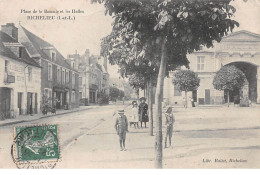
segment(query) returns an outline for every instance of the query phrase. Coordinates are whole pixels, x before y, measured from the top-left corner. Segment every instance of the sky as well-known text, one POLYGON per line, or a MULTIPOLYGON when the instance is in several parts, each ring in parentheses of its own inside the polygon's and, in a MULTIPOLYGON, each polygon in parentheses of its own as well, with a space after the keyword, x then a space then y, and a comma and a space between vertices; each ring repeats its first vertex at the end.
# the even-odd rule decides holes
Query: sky
MULTIPOLYGON (((105 37, 111 32, 112 28, 111 24, 113 20, 109 15, 105 16, 105 9, 103 5, 95 4, 91 4, 89 0, 15 0, 0 0, 0 24, 3 25, 6 23, 15 23, 17 27, 19 23, 33 33, 54 45, 64 56, 66 58, 68 54, 75 53, 75 49, 80 54, 84 53, 86 49, 89 49, 91 54, 99 54, 101 38, 105 37), (79 13, 75 14, 70 13, 62 16, 75 16, 75 20, 56 20, 52 21, 36 20, 27 20, 26 17, 32 15, 28 13, 21 13, 21 10, 32 11, 37 10, 72 10, 72 9, 84 11, 84 13, 79 13)), ((246 3, 242 0, 236 0, 231 3, 237 10, 234 19, 240 23, 240 27, 233 31, 243 30, 247 30, 254 33, 260 34, 260 0, 250 0, 246 3)), ((120 77, 117 73, 118 66, 108 66, 108 71, 112 77, 120 77)))

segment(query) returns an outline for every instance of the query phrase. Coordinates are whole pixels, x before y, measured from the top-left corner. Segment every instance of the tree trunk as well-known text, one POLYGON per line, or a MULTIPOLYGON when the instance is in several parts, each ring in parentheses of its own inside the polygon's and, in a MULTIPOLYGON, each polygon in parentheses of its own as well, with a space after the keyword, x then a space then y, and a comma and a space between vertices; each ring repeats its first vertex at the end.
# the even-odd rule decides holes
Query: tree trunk
POLYGON ((230 100, 229 97, 230 99, 229 94, 229 90, 227 90, 227 98, 228 106, 229 108, 229 102, 230 100))
POLYGON ((148 111, 150 124, 149 128, 150 126, 150 136, 153 136, 153 90, 152 83, 152 79, 150 78, 148 86, 148 111))
POLYGON ((156 156, 155 167, 158 168, 162 168, 162 159, 163 155, 162 148, 162 104, 163 96, 162 98, 163 92, 164 81, 166 66, 166 56, 165 58, 166 50, 165 46, 166 40, 164 37, 161 49, 161 60, 159 72, 158 76, 157 83, 155 98, 155 103, 156 111, 155 109, 156 123, 156 138, 155 142, 156 156))
POLYGON ((187 100, 187 91, 185 91, 185 108, 187 108, 187 103, 188 105, 187 100))
POLYGON ((139 89, 136 89, 136 93, 137 101, 139 100, 139 89))

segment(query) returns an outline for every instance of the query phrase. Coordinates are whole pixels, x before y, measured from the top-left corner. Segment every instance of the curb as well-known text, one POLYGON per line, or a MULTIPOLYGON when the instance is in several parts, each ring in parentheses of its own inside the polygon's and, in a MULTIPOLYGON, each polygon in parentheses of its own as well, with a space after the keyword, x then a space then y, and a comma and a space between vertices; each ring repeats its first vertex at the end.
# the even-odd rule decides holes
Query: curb
POLYGON ((22 123, 27 122, 35 121, 46 118, 57 116, 65 114, 67 114, 75 112, 84 111, 89 109, 93 109, 93 107, 90 108, 82 109, 75 111, 75 110, 62 113, 52 115, 48 115, 42 116, 41 117, 30 120, 23 120, 17 121, 13 121, 6 123, 0 124, 0 127, 11 125, 22 123))

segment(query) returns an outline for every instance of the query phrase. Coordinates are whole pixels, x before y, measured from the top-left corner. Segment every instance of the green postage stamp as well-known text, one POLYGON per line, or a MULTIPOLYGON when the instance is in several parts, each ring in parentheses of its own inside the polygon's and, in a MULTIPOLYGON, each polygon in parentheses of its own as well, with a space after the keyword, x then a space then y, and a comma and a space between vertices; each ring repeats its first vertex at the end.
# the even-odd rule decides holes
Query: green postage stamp
MULTIPOLYGON (((14 142, 12 148, 12 153, 13 159, 15 163, 20 165, 23 164, 35 164, 42 163, 53 162, 57 161, 60 157, 60 152, 58 134, 58 126, 56 125, 37 125, 35 126, 18 126, 14 128, 14 142)), ((51 167, 53 165, 47 165, 51 167)))

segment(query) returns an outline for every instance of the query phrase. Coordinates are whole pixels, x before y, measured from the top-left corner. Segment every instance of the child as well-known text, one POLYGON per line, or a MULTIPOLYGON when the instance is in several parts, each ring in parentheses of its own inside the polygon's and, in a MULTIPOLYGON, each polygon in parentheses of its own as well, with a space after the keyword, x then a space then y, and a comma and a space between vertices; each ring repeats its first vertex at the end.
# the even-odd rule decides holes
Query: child
POLYGON ((126 131, 127 133, 128 131, 128 123, 127 118, 124 114, 124 110, 119 110, 117 113, 115 124, 114 126, 116 130, 119 137, 119 140, 121 151, 126 151, 125 146, 126 131))
POLYGON ((171 147, 171 141, 173 129, 173 125, 175 121, 175 119, 172 112, 172 107, 168 107, 165 114, 166 120, 166 129, 165 144, 165 148, 167 148, 167 139, 169 136, 169 144, 171 147))
POLYGON ((138 121, 139 123, 139 118, 138 109, 137 102, 135 101, 133 101, 132 104, 133 105, 132 110, 132 116, 131 121, 134 125, 135 129, 137 128, 135 127, 139 128, 138 121))

